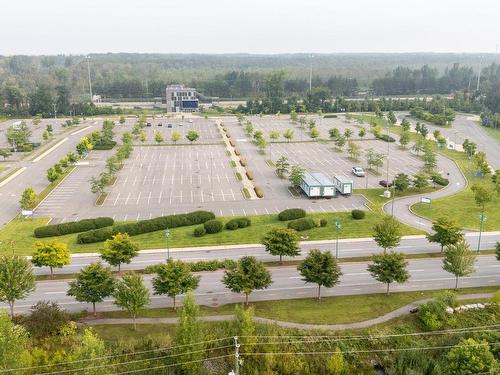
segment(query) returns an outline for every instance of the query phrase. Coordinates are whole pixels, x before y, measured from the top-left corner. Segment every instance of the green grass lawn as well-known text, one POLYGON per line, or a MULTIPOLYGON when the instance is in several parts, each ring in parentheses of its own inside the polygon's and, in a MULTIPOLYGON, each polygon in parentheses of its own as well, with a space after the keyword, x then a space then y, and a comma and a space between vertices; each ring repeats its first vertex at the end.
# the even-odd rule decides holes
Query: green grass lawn
MULTIPOLYGON (((415 292, 407 292, 393 293, 388 296, 384 294, 355 295, 347 296, 324 297, 319 301, 313 298, 256 302, 251 304, 255 309, 255 315, 259 317, 292 322, 314 324, 337 324, 359 322, 375 318, 386 314, 401 307, 418 300, 435 297, 443 291, 417 291, 415 292)), ((214 308, 203 306, 199 307, 202 316, 217 315, 230 315, 234 313, 234 304, 214 308)), ((143 310, 139 317, 157 318, 176 317, 178 313, 169 308, 143 310)), ((495 293, 499 287, 480 287, 460 289, 457 294, 482 293, 495 293)), ((124 318, 129 317, 125 312, 117 311, 115 312, 107 312, 98 314, 100 318, 124 318)))
POLYGON ((489 135, 491 137, 500 143, 500 129, 495 129, 487 127, 481 126, 481 128, 485 130, 489 135))
MULTIPOLYGON (((463 227, 472 229, 479 230, 479 220, 480 210, 476 204, 470 187, 474 184, 481 184, 493 188, 490 176, 484 177, 477 177, 473 175, 476 169, 474 162, 469 160, 465 154, 451 150, 442 149, 440 152, 454 159, 457 163, 469 182, 468 187, 455 195, 435 200, 430 205, 419 203, 412 206, 413 211, 418 214, 431 219, 435 219, 442 216, 447 216, 454 219, 463 227)), ((494 193, 493 200, 486 206, 486 213, 487 219, 484 223, 484 230, 489 231, 500 230, 500 196, 494 193)))
MULTIPOLYGON (((220 233, 207 235, 198 238, 193 236, 194 226, 175 228, 171 230, 170 247, 175 248, 201 246, 259 243, 263 234, 273 228, 286 226, 286 222, 281 222, 277 219, 277 215, 255 215, 250 217, 253 223, 250 227, 239 229, 234 231, 224 230, 220 233)), ((299 233, 303 240, 322 240, 335 238, 335 228, 333 224, 338 218, 343 226, 339 238, 356 238, 372 236, 372 228, 381 218, 381 213, 368 211, 365 219, 361 220, 352 219, 350 212, 312 214, 308 215, 313 218, 325 218, 329 221, 326 227, 310 229, 299 233)), ((21 255, 31 255, 33 248, 33 244, 36 240, 33 235, 34 228, 45 224, 47 219, 16 219, 0 230, 0 242, 7 243, 13 242, 14 253, 21 255)), ((77 233, 63 236, 46 238, 43 241, 49 241, 55 239, 66 243, 72 253, 96 252, 102 247, 102 243, 88 244, 76 244, 77 233)), ((163 230, 139 235, 133 237, 141 249, 165 248, 166 244, 163 230)), ((403 225, 403 231, 404 235, 419 234, 423 232, 403 225)), ((1 245, 0 254, 10 253, 12 250, 11 246, 1 245)), ((220 218, 224 223, 232 218, 220 218)))

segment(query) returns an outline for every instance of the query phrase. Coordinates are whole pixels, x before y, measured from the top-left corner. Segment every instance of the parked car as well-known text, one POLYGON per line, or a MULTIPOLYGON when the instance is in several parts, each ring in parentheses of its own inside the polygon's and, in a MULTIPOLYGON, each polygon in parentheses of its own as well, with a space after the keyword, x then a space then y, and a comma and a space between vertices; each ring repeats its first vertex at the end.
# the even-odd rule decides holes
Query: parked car
POLYGON ((158 123, 158 126, 161 127, 162 125, 162 123, 158 123))
POLYGON ((150 122, 147 122, 146 126, 148 126, 148 127, 152 126, 150 122))
POLYGON ((168 124, 167 127, 168 128, 172 128, 173 127, 172 124, 168 124))
POLYGON ((364 172, 363 168, 359 167, 352 167, 352 173, 358 177, 363 177, 365 176, 365 172, 364 172))
POLYGON ((381 185, 383 187, 391 187, 393 186, 393 182, 385 180, 381 180, 380 182, 379 180, 379 185, 381 185))
POLYGON ((183 126, 183 123, 179 123, 179 126, 183 126))
POLYGON ((191 119, 188 120, 189 123, 193 123, 193 120, 191 119))

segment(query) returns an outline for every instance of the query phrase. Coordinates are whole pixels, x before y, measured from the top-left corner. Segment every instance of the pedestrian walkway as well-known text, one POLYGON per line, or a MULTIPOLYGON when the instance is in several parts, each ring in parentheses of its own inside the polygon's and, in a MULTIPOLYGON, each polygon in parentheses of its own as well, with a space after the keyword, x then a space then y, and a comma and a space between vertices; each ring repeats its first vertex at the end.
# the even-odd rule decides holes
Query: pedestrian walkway
MULTIPOLYGON (((316 330, 339 331, 351 329, 358 329, 367 328, 378 325, 399 317, 410 314, 411 310, 419 306, 432 300, 431 298, 427 298, 408 304, 379 317, 359 322, 339 324, 309 324, 275 320, 256 316, 254 319, 257 323, 277 325, 284 328, 289 328, 307 330, 316 330)), ((123 318, 119 319, 98 319, 81 322, 82 325, 90 326, 105 325, 116 325, 133 324, 133 320, 129 318, 123 318)), ((136 324, 177 324, 179 318, 136 318, 136 324)), ((475 294, 466 294, 457 296, 457 300, 463 300, 486 299, 492 297, 493 293, 479 293, 475 294)), ((232 321, 235 317, 232 315, 219 315, 217 316, 201 316, 200 320, 206 322, 232 321)))

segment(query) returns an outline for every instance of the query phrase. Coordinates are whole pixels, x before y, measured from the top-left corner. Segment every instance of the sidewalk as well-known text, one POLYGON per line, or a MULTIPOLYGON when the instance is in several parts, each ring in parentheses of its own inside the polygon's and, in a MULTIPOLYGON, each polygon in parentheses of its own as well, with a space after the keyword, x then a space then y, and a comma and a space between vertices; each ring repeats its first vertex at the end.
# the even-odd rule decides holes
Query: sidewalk
MULTIPOLYGON (((388 321, 401 316, 410 314, 410 310, 433 299, 430 298, 419 300, 401 307, 386 314, 369 320, 359 322, 339 324, 309 324, 275 320, 256 316, 254 320, 259 323, 266 324, 274 324, 284 328, 290 328, 308 330, 319 330, 338 331, 352 329, 359 329, 371 327, 388 321)), ((106 325, 114 325, 133 324, 133 320, 129 318, 123 318, 119 319, 98 319, 81 322, 80 324, 87 326, 106 325)), ((179 318, 136 318, 136 324, 177 324, 179 318)), ((234 315, 220 315, 216 316, 201 316, 200 320, 206 322, 212 322, 229 321, 234 320, 234 315)), ((457 300, 482 299, 491 298, 493 293, 478 293, 476 294, 467 294, 457 296, 457 300)))

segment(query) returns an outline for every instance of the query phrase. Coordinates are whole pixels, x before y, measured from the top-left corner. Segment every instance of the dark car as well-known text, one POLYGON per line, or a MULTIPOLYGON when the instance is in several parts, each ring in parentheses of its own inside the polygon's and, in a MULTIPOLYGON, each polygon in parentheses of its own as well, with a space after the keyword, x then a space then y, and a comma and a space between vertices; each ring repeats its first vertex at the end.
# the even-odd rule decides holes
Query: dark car
POLYGON ((161 127, 162 125, 162 123, 158 123, 158 126, 161 127))
POLYGON ((167 126, 168 128, 172 128, 172 124, 168 124, 167 126))
POLYGON ((379 180, 379 185, 381 185, 383 187, 391 187, 393 186, 393 182, 389 181, 389 182, 386 180, 381 180, 380 182, 379 180))
POLYGON ((146 126, 148 126, 148 127, 152 126, 150 122, 147 122, 146 126))

